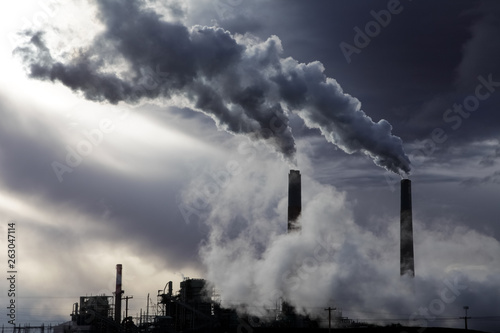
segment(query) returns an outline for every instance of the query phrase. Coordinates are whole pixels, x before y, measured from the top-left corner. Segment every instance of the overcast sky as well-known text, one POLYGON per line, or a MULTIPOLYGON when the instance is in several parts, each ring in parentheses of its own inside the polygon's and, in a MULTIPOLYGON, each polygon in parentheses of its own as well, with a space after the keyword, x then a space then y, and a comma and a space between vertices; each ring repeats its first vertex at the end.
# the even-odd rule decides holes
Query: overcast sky
MULTIPOLYGON (((91 1, 73 4, 44 0, 1 5, 0 146, 0 215, 3 236, 10 220, 16 220, 17 272, 17 323, 59 323, 69 320, 72 306, 81 295, 111 294, 114 290, 115 264, 122 263, 124 295, 133 295, 129 312, 135 316, 146 304, 147 293, 154 297, 172 279, 175 291, 184 277, 206 278, 213 283, 224 305, 242 307, 256 314, 283 296, 303 312, 325 316, 324 307, 337 306, 351 319, 401 319, 401 323, 434 326, 463 327, 463 321, 441 319, 462 316, 466 304, 472 317, 500 316, 500 134, 500 39, 500 4, 494 1, 310 1, 288 0, 91 1), (401 175, 412 179, 416 277, 413 282, 399 276, 399 183, 401 175), (303 207, 300 234, 286 235, 288 170, 301 170, 303 207)), ((477 318, 470 321, 469 328, 498 331, 498 322, 477 318)), ((2 279, 2 304, 8 304, 7 281, 2 279)), ((3 252, 7 255, 6 237, 1 238, 3 252)))

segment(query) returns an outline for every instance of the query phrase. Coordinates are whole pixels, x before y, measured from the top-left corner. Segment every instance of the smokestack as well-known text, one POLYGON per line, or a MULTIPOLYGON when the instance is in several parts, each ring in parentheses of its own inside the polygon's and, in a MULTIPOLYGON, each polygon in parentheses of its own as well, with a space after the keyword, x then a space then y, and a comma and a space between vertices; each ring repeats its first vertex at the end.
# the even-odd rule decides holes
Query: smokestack
POLYGON ((288 201, 289 201, 288 208, 288 232, 296 231, 300 230, 300 226, 298 222, 298 219, 301 213, 301 176, 299 170, 290 170, 289 178, 289 182, 288 201))
POLYGON ((401 231, 400 256, 400 272, 401 276, 407 274, 413 278, 415 273, 414 268, 414 255, 412 221, 412 212, 411 189, 411 181, 408 179, 401 179, 401 215, 400 217, 401 231))
POLYGON ((116 280, 115 301, 115 320, 119 325, 121 322, 121 297, 123 292, 122 289, 122 265, 117 263, 116 268, 116 280))

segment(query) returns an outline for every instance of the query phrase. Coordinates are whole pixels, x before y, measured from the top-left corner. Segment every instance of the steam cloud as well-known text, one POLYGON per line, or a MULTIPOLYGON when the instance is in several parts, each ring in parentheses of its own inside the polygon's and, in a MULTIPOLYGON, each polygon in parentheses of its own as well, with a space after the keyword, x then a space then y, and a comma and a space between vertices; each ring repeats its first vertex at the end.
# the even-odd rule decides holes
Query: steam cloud
MULTIPOLYGON (((215 284, 224 306, 233 306, 260 317, 272 318, 281 301, 285 300, 299 312, 326 319, 325 307, 332 306, 343 308, 343 316, 385 323, 399 321, 404 324, 430 327, 436 324, 462 328, 463 322, 434 322, 435 317, 457 318, 465 303, 475 308, 476 313, 491 313, 492 300, 484 302, 478 295, 493 293, 491 299, 498 299, 498 259, 490 256, 500 250, 500 243, 491 236, 457 225, 452 221, 440 218, 426 226, 419 219, 414 220, 414 226, 419 242, 416 264, 418 273, 415 278, 401 277, 399 273, 399 220, 396 212, 389 221, 385 218, 370 219, 371 231, 354 219, 353 208, 345 194, 303 175, 303 204, 300 233, 285 233, 287 198, 282 196, 286 183, 288 170, 275 161, 254 161, 255 168, 243 168, 238 176, 231 180, 209 204, 212 208, 206 222, 211 231, 210 236, 199 252, 207 270, 206 277, 215 284)), ((199 191, 199 187, 193 186, 192 191, 199 191)))
POLYGON ((377 165, 402 175, 410 172, 410 162, 403 149, 401 139, 391 134, 392 127, 385 119, 375 123, 360 108, 360 101, 345 93, 335 80, 325 76, 321 62, 302 64, 291 58, 281 58, 282 46, 278 37, 273 36, 263 42, 251 36, 232 35, 221 28, 201 26, 187 27, 180 23, 168 22, 151 9, 143 8, 138 1, 97 0, 98 17, 106 28, 92 40, 91 45, 79 51, 77 56, 63 55, 59 61, 45 42, 43 32, 31 33, 30 42, 17 48, 16 52, 21 55, 30 76, 42 80, 59 81, 73 90, 82 93, 89 100, 117 103, 121 101, 132 103, 142 100, 177 99, 182 98, 188 106, 204 113, 213 118, 218 127, 234 134, 242 134, 273 146, 285 159, 294 165, 296 149, 288 118, 288 112, 296 111, 309 127, 319 129, 326 139, 348 153, 361 152, 372 158, 377 165), (144 89, 144 72, 152 68, 160 72, 162 84, 154 89, 144 89), (109 71, 114 66, 122 71, 109 71))

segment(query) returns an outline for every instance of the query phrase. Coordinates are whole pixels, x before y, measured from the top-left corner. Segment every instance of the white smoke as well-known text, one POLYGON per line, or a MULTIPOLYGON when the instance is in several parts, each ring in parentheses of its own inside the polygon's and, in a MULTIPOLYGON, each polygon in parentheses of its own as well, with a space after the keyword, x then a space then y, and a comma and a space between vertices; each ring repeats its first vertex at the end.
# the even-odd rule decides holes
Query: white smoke
POLYGON ((399 276, 399 202, 395 202, 388 219, 374 218, 369 231, 354 220, 353 207, 344 194, 329 186, 320 184, 302 172, 303 208, 300 220, 302 231, 286 234, 287 169, 272 162, 259 161, 258 167, 248 166, 228 182, 211 203, 211 210, 206 222, 211 231, 209 239, 199 252, 207 270, 207 277, 217 288, 224 306, 232 306, 255 315, 269 317, 284 299, 300 312, 326 318, 324 308, 329 306, 342 308, 345 315, 355 319, 366 319, 372 322, 388 323, 387 319, 399 319, 402 324, 427 326, 442 325, 461 327, 462 323, 457 321, 445 322, 433 321, 428 318, 459 316, 463 304, 474 304, 477 313, 489 313, 489 302, 483 302, 480 295, 487 290, 498 290, 500 283, 498 276, 499 259, 490 254, 500 252, 500 243, 491 236, 453 225, 450 221, 439 220, 433 228, 425 227, 418 219, 414 219, 416 264, 416 275, 414 279, 399 276), (426 319, 423 310, 429 314, 426 319))

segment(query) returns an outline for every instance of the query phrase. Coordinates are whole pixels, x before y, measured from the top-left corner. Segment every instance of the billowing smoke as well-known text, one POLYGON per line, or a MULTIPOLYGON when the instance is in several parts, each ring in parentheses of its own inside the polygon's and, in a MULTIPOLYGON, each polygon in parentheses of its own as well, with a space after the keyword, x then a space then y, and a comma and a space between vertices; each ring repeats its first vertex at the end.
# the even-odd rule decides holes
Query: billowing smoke
MULTIPOLYGON (((427 226, 417 219, 413 221, 418 243, 416 260, 417 274, 414 279, 400 276, 399 257, 399 203, 395 197, 393 218, 382 217, 370 219, 371 228, 361 227, 364 222, 355 220, 354 208, 344 194, 329 186, 318 183, 303 173, 303 203, 300 232, 286 233, 287 181, 288 170, 274 161, 260 161, 249 163, 220 190, 210 203, 212 208, 206 221, 211 230, 209 239, 200 250, 200 255, 207 268, 206 277, 215 284, 224 306, 233 306, 259 317, 272 318, 277 313, 283 300, 295 307, 296 311, 325 319, 328 313, 323 310, 328 306, 342 308, 344 317, 381 323, 400 322, 405 325, 463 327, 463 322, 455 319, 463 314, 462 305, 474 307, 477 314, 491 314, 491 306, 499 296, 498 259, 489 255, 500 251, 500 243, 489 235, 480 233, 440 217, 427 226), (494 293, 485 302, 478 295, 494 293)), ((200 191, 200 187, 192 186, 191 192, 200 191)), ((477 321, 474 327, 480 328, 477 321)))
POLYGON ((402 175, 409 173, 411 164, 403 149, 401 139, 391 134, 391 125, 383 119, 376 123, 361 110, 357 99, 345 93, 335 80, 326 76, 322 64, 318 62, 303 64, 291 58, 283 58, 280 40, 275 35, 263 42, 251 36, 232 35, 221 28, 201 26, 187 27, 180 23, 168 22, 150 8, 143 7, 139 1, 97 0, 98 18, 105 27, 90 43, 76 52, 57 55, 48 45, 43 32, 32 32, 30 41, 15 50, 21 56, 31 77, 43 80, 58 81, 75 91, 82 93, 87 99, 115 103, 122 101, 129 103, 147 100, 189 107, 204 113, 213 118, 218 127, 231 133, 245 135, 252 139, 264 141, 291 163, 295 163, 295 145, 288 119, 289 112, 296 112, 309 127, 319 129, 326 139, 348 153, 361 152, 372 158, 377 165, 402 175), (155 70, 161 84, 144 84, 145 72, 155 70))

